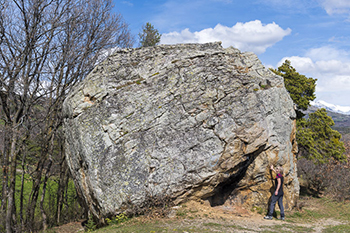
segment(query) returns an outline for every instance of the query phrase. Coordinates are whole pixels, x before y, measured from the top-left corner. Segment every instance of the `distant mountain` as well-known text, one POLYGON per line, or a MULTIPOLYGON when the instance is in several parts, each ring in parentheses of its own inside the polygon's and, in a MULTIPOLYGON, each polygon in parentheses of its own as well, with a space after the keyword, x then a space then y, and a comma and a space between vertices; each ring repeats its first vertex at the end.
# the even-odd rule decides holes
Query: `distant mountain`
POLYGON ((313 106, 317 108, 324 108, 328 111, 334 112, 347 115, 350 115, 350 106, 341 106, 328 103, 322 100, 318 100, 320 101, 314 101, 310 103, 313 106))

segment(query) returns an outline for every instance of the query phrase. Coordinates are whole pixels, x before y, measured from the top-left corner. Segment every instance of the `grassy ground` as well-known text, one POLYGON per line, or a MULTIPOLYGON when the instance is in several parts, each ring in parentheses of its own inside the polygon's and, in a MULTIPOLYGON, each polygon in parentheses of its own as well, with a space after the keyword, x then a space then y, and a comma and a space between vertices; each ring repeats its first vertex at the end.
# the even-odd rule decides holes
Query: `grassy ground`
MULTIPOLYGON (((121 223, 115 224, 99 229, 93 232, 100 233, 158 233, 162 232, 166 233, 170 232, 193 233, 226 232, 260 232, 264 233, 281 232, 320 232, 324 233, 337 232, 350 232, 350 202, 343 202, 339 203, 325 197, 321 198, 316 198, 304 196, 300 199, 301 210, 286 211, 286 221, 281 221, 276 219, 270 220, 263 220, 263 213, 256 210, 253 212, 246 210, 233 207, 218 207, 213 208, 204 203, 189 203, 172 210, 169 218, 150 218, 144 216, 130 219, 121 223)), ((51 231, 56 233, 69 232, 69 231, 61 231, 58 228, 51 231)))

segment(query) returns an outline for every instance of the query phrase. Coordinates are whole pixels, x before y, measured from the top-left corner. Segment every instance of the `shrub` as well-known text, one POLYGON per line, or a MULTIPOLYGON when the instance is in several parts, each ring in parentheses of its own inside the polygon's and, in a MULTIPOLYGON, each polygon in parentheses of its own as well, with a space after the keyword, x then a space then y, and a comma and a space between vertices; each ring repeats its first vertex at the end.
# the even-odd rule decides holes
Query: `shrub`
POLYGON ((332 159, 328 164, 317 164, 304 158, 300 158, 297 163, 298 169, 298 175, 304 182, 305 180, 307 190, 314 196, 317 197, 324 194, 332 197, 339 201, 350 200, 350 171, 348 163, 341 163, 332 159))
POLYGON ((124 222, 130 219, 123 213, 120 214, 116 216, 117 217, 110 219, 112 220, 106 221, 108 225, 109 224, 119 224, 124 222))
POLYGON ((327 179, 325 171, 327 170, 327 164, 316 164, 312 161, 308 160, 304 158, 300 158, 302 159, 299 159, 297 164, 298 168, 298 173, 299 177, 303 179, 305 181, 307 190, 314 196, 316 197, 322 194, 325 190, 328 185, 328 179, 327 179))
POLYGON ((97 226, 95 222, 94 222, 92 217, 90 216, 85 226, 85 231, 87 232, 91 232, 96 230, 97 228, 97 226))

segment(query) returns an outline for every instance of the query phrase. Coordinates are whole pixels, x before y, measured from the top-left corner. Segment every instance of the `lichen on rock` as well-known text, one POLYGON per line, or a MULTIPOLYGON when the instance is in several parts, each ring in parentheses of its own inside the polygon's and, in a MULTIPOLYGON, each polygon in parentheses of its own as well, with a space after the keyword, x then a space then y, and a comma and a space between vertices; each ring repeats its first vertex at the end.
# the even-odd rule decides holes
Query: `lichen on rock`
POLYGON ((284 199, 286 208, 290 209, 295 205, 299 194, 299 185, 296 172, 295 114, 292 101, 284 86, 282 77, 275 75, 263 66, 254 53, 243 53, 232 47, 224 49, 220 43, 163 45, 153 47, 119 50, 100 64, 80 83, 70 92, 64 103, 64 127, 66 139, 66 157, 77 188, 92 213, 99 218, 114 215, 134 206, 142 207, 147 197, 170 197, 177 203, 189 200, 209 200, 212 206, 224 204, 266 207, 273 186, 272 175, 269 170, 269 164, 282 165, 285 171, 284 199))

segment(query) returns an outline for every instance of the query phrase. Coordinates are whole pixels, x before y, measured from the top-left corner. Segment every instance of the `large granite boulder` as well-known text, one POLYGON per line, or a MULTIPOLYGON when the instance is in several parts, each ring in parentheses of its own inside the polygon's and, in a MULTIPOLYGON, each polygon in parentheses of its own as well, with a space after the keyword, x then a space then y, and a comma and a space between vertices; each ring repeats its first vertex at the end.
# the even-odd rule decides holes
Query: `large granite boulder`
POLYGON ((224 204, 267 207, 273 185, 269 164, 280 165, 285 169, 284 200, 286 209, 293 208, 300 193, 296 170, 295 112, 292 101, 284 86, 283 79, 266 69, 254 53, 243 53, 232 47, 225 49, 221 47, 221 43, 203 44, 162 45, 154 47, 119 50, 100 64, 80 83, 71 91, 64 103, 64 127, 66 139, 66 157, 78 191, 82 196, 93 215, 99 219, 138 207, 153 198, 171 198, 176 204, 192 199, 209 201, 213 206, 224 204))

